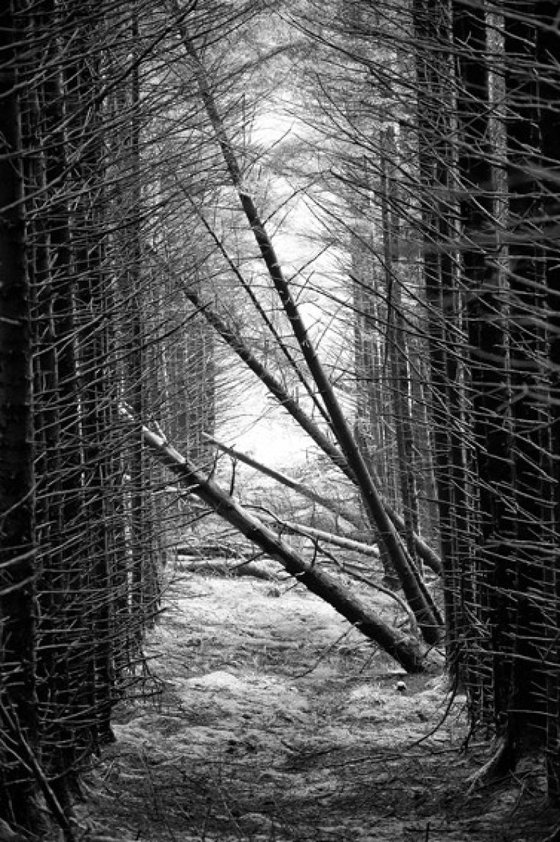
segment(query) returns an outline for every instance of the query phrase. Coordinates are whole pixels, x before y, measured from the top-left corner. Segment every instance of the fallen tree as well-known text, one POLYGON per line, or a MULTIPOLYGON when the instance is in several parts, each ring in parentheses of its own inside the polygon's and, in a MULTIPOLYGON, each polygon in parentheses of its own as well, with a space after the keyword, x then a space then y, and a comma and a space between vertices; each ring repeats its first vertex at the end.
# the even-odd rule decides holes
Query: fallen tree
MULTIPOLYGON (((170 445, 161 434, 156 434, 142 424, 141 428, 143 441, 156 455, 158 459, 180 479, 181 483, 248 539, 258 546, 270 557, 280 563, 289 574, 293 576, 309 590, 324 600, 364 635, 375 642, 409 673, 418 673, 424 671, 424 657, 418 640, 403 633, 389 625, 372 609, 351 593, 334 577, 305 559, 269 527, 245 509, 213 480, 206 477, 182 455, 170 445)), ((121 416, 138 430, 138 423, 127 408, 121 406, 121 416)))
POLYGON ((190 557, 182 555, 183 562, 179 565, 181 570, 199 574, 208 574, 227 577, 248 577, 271 582, 277 582, 279 577, 269 570, 253 562, 248 561, 232 564, 223 558, 199 559, 184 561, 184 559, 190 557))
MULTIPOLYGON (((279 379, 272 374, 257 358, 241 337, 213 308, 209 302, 203 302, 197 292, 186 287, 183 291, 186 298, 214 329, 220 337, 258 378, 282 407, 309 436, 338 469, 351 481, 360 493, 362 493, 358 479, 344 455, 330 440, 316 423, 289 393, 279 379)), ((310 499, 334 511, 324 498, 297 482, 251 458, 232 447, 219 442, 211 436, 207 436, 219 449, 310 499)), ((439 555, 415 532, 412 537, 418 558, 437 575, 442 574, 442 565, 439 555)), ((404 519, 387 500, 380 498, 385 513, 399 536, 404 536, 406 527, 404 519)), ((153 247, 149 246, 149 251, 171 275, 175 274, 169 264, 153 247)), ((359 528, 363 525, 360 518, 344 509, 340 515, 359 528)), ((372 526, 372 518, 368 516, 368 521, 372 526)))
MULTIPOLYGON (((357 528, 361 528, 363 524, 362 519, 348 509, 310 489, 302 483, 295 480, 276 470, 269 467, 231 446, 226 445, 212 436, 204 435, 210 441, 221 451, 246 464, 258 472, 273 479, 346 520, 357 528)), ((441 575, 442 567, 439 557, 419 535, 414 534, 413 538, 417 555, 436 575, 441 575)), ((405 528, 404 520, 385 499, 383 503, 388 515, 399 532, 403 535, 405 528)), ((336 464, 355 485, 355 478, 344 462, 339 454, 336 455, 339 461, 333 460, 336 464)), ((289 395, 282 397, 281 404, 290 412, 289 395)), ((303 428, 309 433, 309 427, 314 423, 306 419, 307 426, 303 428)), ((326 454, 332 456, 329 451, 332 447, 329 442, 329 449, 322 448, 326 454)))
POLYGON ((225 444, 209 434, 203 433, 204 437, 224 453, 230 455, 233 459, 243 463, 260 473, 272 479, 322 507, 345 520, 357 529, 361 529, 363 525, 363 518, 351 510, 345 507, 334 500, 318 493, 300 482, 275 469, 268 467, 254 458, 231 446, 225 444))
POLYGON ((372 557, 379 558, 379 551, 376 545, 367 544, 342 536, 330 533, 320 529, 286 520, 276 517, 272 518, 268 516, 265 520, 275 525, 277 529, 284 533, 305 537, 318 542, 320 541, 372 558, 372 557))

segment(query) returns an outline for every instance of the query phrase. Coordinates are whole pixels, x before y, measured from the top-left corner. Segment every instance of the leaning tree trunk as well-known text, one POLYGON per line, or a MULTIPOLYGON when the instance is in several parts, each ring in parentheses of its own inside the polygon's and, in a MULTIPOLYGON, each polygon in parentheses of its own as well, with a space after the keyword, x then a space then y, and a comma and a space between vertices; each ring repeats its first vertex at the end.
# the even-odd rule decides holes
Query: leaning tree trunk
MULTIPOLYGON (((363 526, 362 520, 354 513, 347 508, 340 505, 335 501, 327 499, 301 484, 231 447, 226 446, 212 437, 208 437, 218 448, 262 473, 283 484, 305 497, 333 512, 358 528, 363 526)), ((414 537, 415 549, 419 557, 436 575, 441 575, 441 563, 438 556, 434 552, 416 533, 414 537)), ((405 527, 404 521, 401 517, 388 503, 384 501, 386 511, 399 532, 404 533, 405 527)), ((355 483, 354 476, 344 463, 341 469, 350 480, 355 483)), ((291 400, 287 394, 286 399, 291 400)), ((313 424, 309 418, 309 424, 313 424)))
MULTIPOLYGON (((339 584, 336 579, 304 559, 272 530, 246 510, 212 480, 207 478, 179 453, 162 437, 143 427, 144 442, 154 451, 161 462, 180 478, 183 484, 246 537, 258 545, 265 553, 279 562, 287 571, 312 592, 321 597, 365 635, 377 643, 408 672, 413 673, 423 672, 424 667, 423 657, 417 641, 404 635, 387 624, 371 609, 366 606, 339 584)), ((133 426, 137 423, 128 410, 122 408, 123 417, 133 426)))

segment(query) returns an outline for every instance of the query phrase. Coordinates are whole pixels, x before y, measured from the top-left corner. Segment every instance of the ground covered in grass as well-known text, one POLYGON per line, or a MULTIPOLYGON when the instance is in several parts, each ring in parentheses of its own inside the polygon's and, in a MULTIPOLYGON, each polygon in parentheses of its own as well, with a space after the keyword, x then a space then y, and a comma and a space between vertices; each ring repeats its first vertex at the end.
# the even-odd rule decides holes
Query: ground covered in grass
MULTIPOLYGON (((81 820, 90 826, 89 839, 148 840, 152 842, 274 841, 352 842, 486 840, 493 842, 543 840, 560 817, 544 808, 543 777, 537 766, 530 763, 513 778, 469 796, 466 780, 487 759, 487 747, 473 740, 465 753, 464 698, 450 699, 435 657, 427 674, 409 678, 326 604, 290 581, 271 582, 177 571, 169 587, 161 623, 151 637, 147 653, 154 696, 123 702, 116 717, 116 741, 88 776, 90 796, 81 820)), ((394 603, 382 595, 375 597, 379 609, 391 620, 394 603)))

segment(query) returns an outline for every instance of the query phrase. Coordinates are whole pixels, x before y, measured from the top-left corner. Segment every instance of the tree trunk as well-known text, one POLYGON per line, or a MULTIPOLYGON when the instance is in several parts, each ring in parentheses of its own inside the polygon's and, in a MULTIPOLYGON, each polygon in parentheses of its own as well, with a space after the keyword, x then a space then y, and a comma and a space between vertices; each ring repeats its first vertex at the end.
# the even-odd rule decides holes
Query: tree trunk
POLYGON ((397 165, 397 150, 392 130, 387 129, 382 132, 380 143, 381 165, 381 212, 383 235, 383 257, 386 287, 387 311, 386 340, 386 354, 389 362, 391 399, 397 446, 397 469, 405 528, 404 533, 409 554, 415 562, 416 548, 414 537, 419 531, 418 497, 410 404, 410 390, 407 345, 402 308, 401 276, 398 270, 398 222, 396 218, 397 190, 394 171, 397 165))
MULTIPOLYGON (((377 643, 407 671, 413 673, 422 672, 424 668, 421 652, 416 641, 403 635, 389 626, 373 611, 352 595, 331 576, 303 559, 272 530, 248 512, 214 482, 204 476, 160 436, 143 427, 144 440, 162 462, 197 496, 213 509, 219 515, 262 549, 267 555, 281 563, 286 570, 312 592, 321 597, 365 635, 377 643)), ((123 409, 123 414, 130 424, 136 423, 127 411, 123 409)))
MULTIPOLYGON (((552 470, 553 533, 556 537, 556 546, 560 527, 560 470, 557 457, 560 452, 560 257, 556 232, 559 188, 555 165, 560 157, 558 150, 558 139, 560 135, 560 115, 557 105, 560 82, 560 39, 556 23, 558 10, 557 1, 535 3, 535 11, 543 27, 538 31, 537 46, 537 62, 547 68, 540 84, 539 108, 542 161, 545 167, 550 167, 551 182, 543 181, 542 211, 545 218, 543 229, 544 250, 547 272, 547 296, 546 306, 548 333, 548 349, 551 364, 550 381, 550 419, 551 453, 556 457, 550 466, 552 470)), ((544 688, 547 701, 546 733, 546 761, 549 798, 557 805, 560 801, 560 654, 557 647, 552 659, 555 667, 548 669, 544 688)), ((560 628, 560 578, 557 560, 555 564, 549 561, 545 571, 544 589, 553 603, 547 612, 552 629, 560 628)))
POLYGON ((413 9, 415 33, 417 41, 416 68, 418 87, 418 120, 421 227, 427 312, 427 329, 430 369, 430 412, 433 431, 435 480, 437 489, 447 637, 446 641, 448 663, 457 676, 462 668, 464 614, 461 596, 463 586, 462 567, 471 552, 469 517, 473 508, 469 495, 468 445, 465 441, 465 390, 466 372, 462 357, 462 348, 466 341, 462 318, 463 302, 458 280, 457 224, 458 209, 454 196, 454 174, 455 162, 453 113, 455 105, 452 86, 453 70, 451 51, 451 13, 449 0, 414 0, 413 9))
POLYGON ((0 801, 0 817, 32 830, 37 815, 32 778, 29 771, 23 740, 35 750, 37 740, 35 619, 37 615, 35 583, 36 575, 35 558, 34 475, 32 445, 31 334, 29 303, 30 290, 24 249, 25 233, 23 202, 23 161, 20 132, 20 105, 18 97, 17 48, 26 42, 13 9, 19 4, 5 3, 0 14, 0 133, 2 152, 0 159, 0 264, 2 268, 2 284, 0 298, 0 509, 2 515, 0 539, 0 615, 2 622, 0 645, 0 785, 3 797, 0 801))
POLYGON ((209 440, 221 451, 230 455, 235 459, 248 465, 258 472, 297 492, 302 496, 317 504, 353 525, 357 529, 363 529, 363 518, 345 506, 340 504, 334 499, 325 497, 310 489, 302 483, 295 480, 276 470, 270 468, 232 447, 226 445, 212 437, 208 436, 209 440))

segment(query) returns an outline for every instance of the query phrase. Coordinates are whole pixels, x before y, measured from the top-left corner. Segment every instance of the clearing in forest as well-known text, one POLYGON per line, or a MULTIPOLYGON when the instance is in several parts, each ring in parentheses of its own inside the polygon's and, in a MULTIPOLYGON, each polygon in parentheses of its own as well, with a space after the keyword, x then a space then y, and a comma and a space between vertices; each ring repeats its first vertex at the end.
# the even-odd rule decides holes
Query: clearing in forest
MULTIPOLYGON (((166 609, 148 647, 150 675, 146 685, 160 691, 148 699, 123 702, 115 721, 116 741, 90 775, 89 818, 96 831, 89 839, 149 840, 153 842, 259 842, 263 841, 364 842, 482 840, 542 840, 558 817, 548 811, 546 827, 539 822, 544 800, 542 770, 529 763, 514 779, 467 796, 467 777, 485 761, 487 749, 473 741, 465 753, 464 697, 448 698, 445 680, 436 668, 422 676, 407 676, 323 602, 291 581, 273 582, 188 573, 178 569, 166 595, 166 609)), ((391 620, 394 603, 379 594, 377 607, 391 620)))

